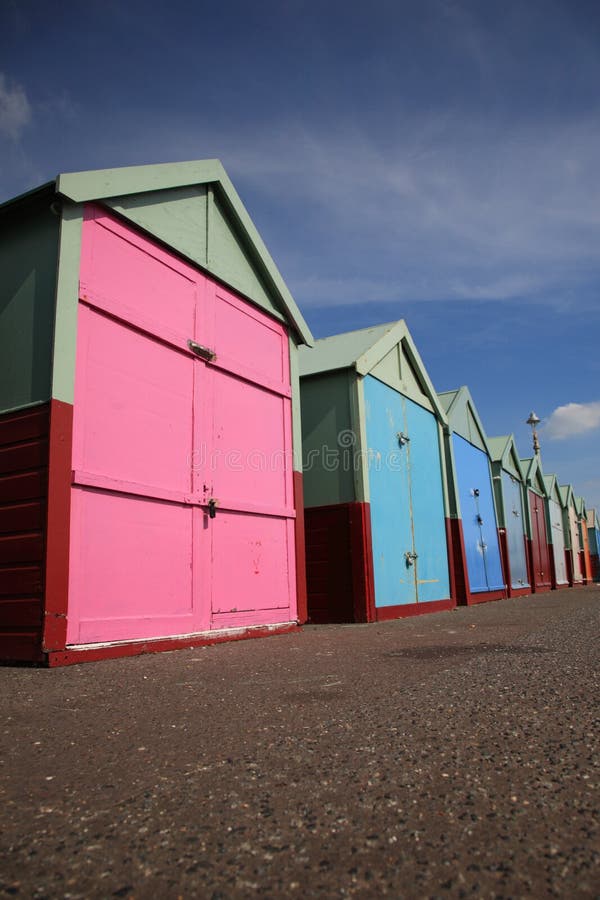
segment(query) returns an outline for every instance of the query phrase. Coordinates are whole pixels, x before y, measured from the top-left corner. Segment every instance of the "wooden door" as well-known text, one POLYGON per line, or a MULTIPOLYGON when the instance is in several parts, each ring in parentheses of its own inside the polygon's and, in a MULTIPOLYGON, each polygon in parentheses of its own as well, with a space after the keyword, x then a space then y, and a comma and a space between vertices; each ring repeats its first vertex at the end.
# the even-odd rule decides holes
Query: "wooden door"
POLYGON ((562 511, 560 506, 555 500, 549 499, 549 508, 551 527, 551 537, 556 579, 557 585, 566 585, 568 582, 566 563, 564 534, 562 511))
POLYGON ((287 621, 295 617, 289 363, 285 328, 222 289, 214 281, 93 206, 86 213, 83 232, 74 413, 72 514, 68 629, 67 642, 80 644, 179 635, 215 627, 287 621))
POLYGON ((543 498, 534 491, 528 490, 532 532, 532 559, 533 567, 532 578, 535 587, 551 587, 551 573, 545 514, 543 498))
POLYGON ((470 591, 474 593, 498 590, 504 587, 498 535, 488 457, 484 452, 456 434, 453 434, 453 445, 468 576, 470 591))
POLYGON ((416 603, 417 598, 416 585, 415 551, 409 478, 409 442, 398 436, 406 434, 406 423, 402 397, 398 392, 371 376, 366 376, 364 383, 368 455, 375 600, 376 608, 416 603))
POLYGON ((502 470, 502 486, 505 510, 505 520, 511 580, 511 586, 516 589, 528 586, 529 582, 526 559, 525 530, 523 511, 521 483, 507 472, 502 470))

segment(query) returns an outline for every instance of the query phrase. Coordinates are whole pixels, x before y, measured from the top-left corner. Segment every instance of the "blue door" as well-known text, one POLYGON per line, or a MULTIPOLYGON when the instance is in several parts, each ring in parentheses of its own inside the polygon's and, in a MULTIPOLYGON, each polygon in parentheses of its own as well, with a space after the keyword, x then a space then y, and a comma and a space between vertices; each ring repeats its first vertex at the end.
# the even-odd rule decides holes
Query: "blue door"
POLYGON ((456 434, 453 434, 453 445, 466 556, 467 570, 471 593, 495 590, 504 588, 500 553, 489 465, 487 454, 456 434))
POLYGON ((449 598, 448 562, 438 430, 435 418, 431 413, 371 376, 365 377, 366 424, 369 459, 369 477, 375 592, 375 603, 377 607, 401 605, 449 598))
POLYGON ((415 562, 416 596, 417 602, 435 601, 450 598, 447 546, 439 435, 436 419, 434 415, 409 399, 404 398, 409 446, 409 481, 411 494, 414 546, 417 556, 415 562))
POLYGON ((524 528, 524 522, 522 500, 522 493, 520 483, 507 472, 502 470, 502 485, 505 513, 505 521, 512 588, 529 587, 525 551, 524 528))

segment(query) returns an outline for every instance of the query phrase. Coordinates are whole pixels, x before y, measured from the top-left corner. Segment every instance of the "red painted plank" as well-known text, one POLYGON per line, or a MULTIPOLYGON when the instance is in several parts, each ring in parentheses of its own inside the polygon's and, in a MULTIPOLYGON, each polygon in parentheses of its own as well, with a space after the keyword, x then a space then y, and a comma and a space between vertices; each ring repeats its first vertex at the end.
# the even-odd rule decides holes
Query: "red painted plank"
POLYGON ((6 596, 13 597, 19 594, 29 596, 33 594, 41 593, 43 586, 43 573, 41 564, 36 566, 15 566, 0 569, 0 596, 6 596))
POLYGON ((45 656, 41 650, 39 632, 35 630, 33 631, 21 631, 14 633, 4 633, 0 632, 0 659, 6 662, 31 662, 40 663, 45 661, 45 656))
POLYGON ((369 504, 348 503, 331 506, 305 509, 308 610, 309 620, 314 623, 343 622, 366 622, 375 620, 370 513, 369 504))
POLYGON ((46 510, 45 501, 37 500, 26 503, 16 504, 0 507, 0 534, 4 534, 29 531, 42 531, 45 527, 45 518, 46 510))
POLYGON ((446 600, 381 607, 376 609, 376 617, 377 621, 387 621, 400 618, 412 617, 418 615, 451 610, 455 608, 454 600, 448 599, 446 600))
POLYGON ((0 537, 0 565, 6 565, 24 562, 36 562, 42 560, 44 551, 44 544, 42 535, 39 533, 28 534, 6 535, 0 537))
POLYGON ((375 604, 370 505, 361 503, 351 503, 349 507, 350 545, 352 576, 354 616, 354 622, 367 622, 376 620, 375 604))
POLYGON ((169 638, 162 640, 138 642, 131 642, 100 647, 92 647, 80 649, 70 648, 63 651, 52 651, 47 654, 47 660, 50 667, 57 667, 107 659, 127 657, 150 653, 180 650, 238 640, 270 637, 300 631, 299 625, 294 624, 286 624, 281 626, 269 627, 253 627, 231 633, 212 634, 208 633, 182 638, 169 638))
POLYGON ((49 470, 46 560, 45 581, 46 585, 45 602, 45 623, 43 643, 44 650, 62 650, 66 645, 66 618, 68 603, 69 569, 69 545, 70 529, 73 407, 69 404, 52 399, 50 421, 49 470))
POLYGON ((42 617, 41 602, 40 598, 23 598, 11 599, 0 599, 0 629, 7 630, 16 631, 23 628, 37 628, 39 631, 42 621, 42 617))
POLYGON ((48 452, 48 440, 44 437, 25 443, 20 443, 0 448, 0 472, 4 475, 14 472, 25 471, 47 466, 48 452))
POLYGON ((45 405, 35 408, 5 415, 0 418, 0 446, 22 442, 30 441, 34 439, 47 436, 49 424, 49 405, 45 405))
POLYGON ((0 503, 7 503, 45 497, 47 492, 47 485, 48 477, 45 469, 22 474, 16 474, 0 477, 0 503))

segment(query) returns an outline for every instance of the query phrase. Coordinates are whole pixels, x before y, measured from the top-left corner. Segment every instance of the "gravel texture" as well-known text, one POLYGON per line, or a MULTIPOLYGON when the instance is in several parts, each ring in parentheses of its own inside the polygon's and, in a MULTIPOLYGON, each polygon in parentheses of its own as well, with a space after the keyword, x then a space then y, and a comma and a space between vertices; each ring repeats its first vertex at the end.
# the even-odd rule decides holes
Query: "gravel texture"
POLYGON ((313 626, 289 635, 52 670, 0 667, 1 746, 0 757, 0 896, 80 898, 379 897, 435 898, 600 897, 600 849, 598 829, 598 771, 600 587, 590 586, 368 626, 313 626))

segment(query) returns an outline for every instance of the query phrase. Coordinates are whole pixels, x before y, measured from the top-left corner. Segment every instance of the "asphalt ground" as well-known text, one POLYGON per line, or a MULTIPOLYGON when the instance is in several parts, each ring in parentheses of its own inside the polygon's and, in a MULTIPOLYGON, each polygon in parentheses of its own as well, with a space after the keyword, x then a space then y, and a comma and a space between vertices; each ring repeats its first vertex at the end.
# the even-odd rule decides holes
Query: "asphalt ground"
POLYGON ((0 668, 1 748, 0 896, 47 898, 127 898, 348 897, 600 897, 600 847, 598 829, 598 784, 600 588, 591 586, 368 626, 313 626, 288 635, 58 669, 0 668))

